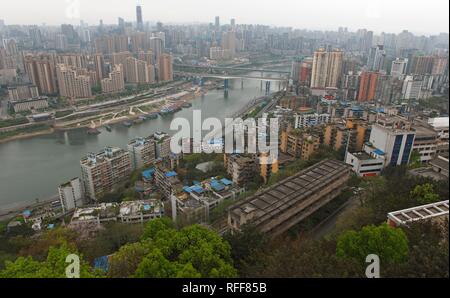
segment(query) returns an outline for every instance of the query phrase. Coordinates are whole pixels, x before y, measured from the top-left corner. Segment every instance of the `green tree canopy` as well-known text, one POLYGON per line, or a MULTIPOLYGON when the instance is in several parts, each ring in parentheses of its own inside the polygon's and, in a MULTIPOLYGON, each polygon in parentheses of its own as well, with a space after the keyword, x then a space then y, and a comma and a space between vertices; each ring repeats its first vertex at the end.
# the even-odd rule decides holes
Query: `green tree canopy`
POLYGON ((358 232, 352 230, 345 232, 338 238, 337 242, 336 255, 341 258, 350 259, 364 263, 367 255, 371 254, 375 254, 379 256, 382 263, 391 264, 401 263, 407 260, 408 254, 408 240, 404 232, 399 228, 393 228, 385 224, 378 226, 371 225, 362 228, 362 230, 358 232))
POLYGON ((164 218, 151 221, 145 227, 142 239, 139 243, 129 244, 121 248, 118 253, 114 254, 111 260, 110 271, 110 276, 121 277, 131 276, 138 277, 235 277, 237 273, 232 264, 230 245, 213 231, 198 225, 189 226, 180 230, 175 229, 170 219, 164 218))
POLYGON ((5 263, 5 269, 0 272, 0 278, 66 278, 66 267, 70 264, 66 262, 67 255, 76 254, 80 256, 80 277, 85 278, 99 276, 98 273, 94 273, 86 262, 82 260, 82 258, 74 248, 66 244, 64 244, 59 247, 50 247, 46 261, 42 262, 38 262, 31 257, 19 257, 15 262, 7 261, 5 263))
POLYGON ((411 196, 419 202, 423 204, 428 204, 436 202, 440 199, 439 195, 434 192, 434 188, 432 184, 428 183, 424 183, 426 184, 417 185, 411 192, 411 196))

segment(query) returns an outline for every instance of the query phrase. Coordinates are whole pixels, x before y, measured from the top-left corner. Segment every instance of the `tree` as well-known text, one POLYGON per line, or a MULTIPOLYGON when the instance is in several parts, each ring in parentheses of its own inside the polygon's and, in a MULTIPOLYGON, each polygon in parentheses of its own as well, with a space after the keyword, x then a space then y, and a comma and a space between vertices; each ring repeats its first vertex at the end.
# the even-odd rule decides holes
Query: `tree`
POLYGON ((74 254, 80 256, 80 277, 85 278, 100 276, 100 274, 91 270, 90 266, 83 260, 81 255, 77 252, 75 248, 63 243, 60 247, 51 247, 48 252, 47 259, 43 262, 39 262, 30 257, 20 257, 14 262, 6 261, 4 270, 0 271, 0 278, 66 278, 66 267, 70 264, 66 262, 67 255, 74 254))
POLYGON ((231 248, 231 255, 234 261, 235 265, 238 270, 242 269, 245 265, 252 264, 259 261, 255 257, 258 252, 263 252, 267 245, 269 239, 263 234, 257 230, 255 226, 251 225, 244 225, 241 230, 241 231, 233 233, 228 233, 224 235, 225 240, 229 241, 231 248))
MULTIPOLYGON (((228 243, 214 232, 204 227, 197 225, 189 226, 180 230, 175 229, 172 222, 167 218, 152 220, 146 225, 140 245, 147 245, 148 249, 148 253, 143 257, 136 270, 134 276, 139 277, 236 277, 236 271, 232 264, 232 260, 230 254, 231 249, 228 243)), ((141 253, 146 253, 142 248, 133 247, 141 253)))
POLYGON ((415 187, 411 192, 411 196, 416 199, 416 200, 422 204, 428 204, 439 201, 440 198, 439 195, 434 192, 434 188, 432 184, 428 183, 423 184, 415 186, 415 187))
POLYGON ((151 245, 147 245, 144 243, 138 242, 136 243, 128 244, 121 247, 117 252, 112 255, 109 265, 108 276, 114 278, 124 278, 132 276, 136 271, 139 265, 142 261, 144 257, 150 252, 151 245))
POLYGON ((409 165, 409 168, 414 169, 414 168, 418 168, 422 166, 420 153, 416 150, 413 150, 411 154, 409 165))
POLYGON ((362 228, 362 230, 358 232, 351 230, 345 232, 338 237, 336 252, 336 254, 339 258, 346 259, 352 259, 358 262, 364 263, 367 255, 371 254, 375 254, 379 256, 381 261, 386 264, 396 264, 405 262, 408 257, 408 240, 402 229, 398 228, 393 228, 385 224, 378 226, 371 225, 362 228))

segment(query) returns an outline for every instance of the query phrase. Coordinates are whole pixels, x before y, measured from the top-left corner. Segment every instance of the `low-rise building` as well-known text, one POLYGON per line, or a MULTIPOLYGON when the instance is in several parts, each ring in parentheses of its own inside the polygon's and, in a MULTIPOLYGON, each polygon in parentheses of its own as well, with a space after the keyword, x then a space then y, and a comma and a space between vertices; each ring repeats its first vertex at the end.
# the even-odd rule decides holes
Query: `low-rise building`
POLYGON ((122 222, 129 223, 133 223, 138 222, 143 223, 143 222, 164 216, 164 205, 162 201, 156 200, 141 200, 139 201, 135 201, 121 202, 119 210, 118 219, 122 222))
POLYGON ((257 160, 254 155, 232 154, 224 154, 224 163, 227 170, 228 175, 232 178, 233 183, 242 186, 254 179, 257 172, 257 160))
POLYGON ((449 200, 423 205, 396 211, 388 213, 388 219, 387 221, 389 225, 394 227, 399 226, 406 226, 410 223, 421 221, 430 220, 434 222, 441 222, 449 220, 449 200))
POLYGON ((117 221, 125 223, 141 223, 164 216, 164 206, 163 202, 153 199, 148 200, 143 200, 129 201, 118 203, 102 203, 95 206, 91 206, 82 208, 77 208, 72 217, 71 226, 75 226, 90 223, 95 223, 98 225, 104 222, 113 221, 117 221))
POLYGON ((282 131, 281 136, 280 151, 291 156, 296 158, 300 158, 303 160, 308 160, 313 153, 317 151, 320 145, 320 137, 316 134, 305 131, 304 130, 294 129, 295 130, 282 131))
POLYGON ((173 196, 171 200, 176 200, 175 204, 177 213, 176 213, 175 217, 182 216, 184 220, 191 219, 191 220, 195 218, 201 222, 208 220, 211 211, 215 209, 220 203, 226 200, 235 200, 238 196, 244 192, 244 188, 240 187, 229 180, 225 178, 220 179, 216 177, 195 184, 191 186, 184 186, 183 191, 173 196))
POLYGON ((25 84, 23 85, 9 86, 8 89, 9 101, 19 101, 32 99, 40 97, 39 96, 39 94, 37 86, 30 84, 25 84))
POLYGON ((33 98, 22 100, 10 101, 8 102, 10 109, 14 111, 15 113, 19 113, 25 111, 37 110, 42 109, 48 108, 48 98, 46 97, 36 97, 38 98, 33 98))
POLYGON ((438 139, 438 135, 432 128, 426 125, 415 124, 417 125, 413 125, 413 129, 415 130, 416 134, 413 145, 413 150, 417 152, 420 156, 420 162, 424 163, 428 163, 429 161, 433 159, 436 154, 437 150, 438 139))
POLYGON ((178 174, 174 171, 170 171, 158 165, 157 165, 154 172, 155 182, 159 190, 165 199, 171 199, 172 194, 176 194, 182 191, 183 186, 181 182, 178 177, 178 174))
POLYGON ((449 159, 447 154, 447 157, 446 157, 438 155, 438 156, 433 159, 430 161, 430 165, 435 172, 440 174, 444 176, 448 179, 449 177, 449 159))
POLYGON ((384 163, 385 161, 383 157, 378 157, 372 156, 365 152, 357 152, 353 153, 347 152, 346 159, 346 163, 352 166, 352 170, 360 177, 364 177, 375 176, 379 175, 384 167, 384 163))
POLYGON ((252 224, 260 231, 264 233, 268 233, 274 236, 280 235, 324 205, 337 197, 346 186, 351 172, 350 167, 342 162, 335 160, 324 160, 285 179, 266 189, 238 202, 228 209, 228 226, 231 231, 239 231, 244 224, 252 224))
POLYGON ((307 114, 296 114, 294 117, 294 128, 299 128, 312 127, 317 125, 329 123, 332 115, 325 113, 320 114, 316 113, 309 113, 307 114))
POLYGON ((399 117, 391 117, 384 119, 379 119, 378 123, 372 125, 372 128, 369 141, 364 146, 364 151, 370 154, 381 155, 385 156, 385 166, 407 165, 409 162, 413 146, 416 133, 411 127, 411 123, 399 117))

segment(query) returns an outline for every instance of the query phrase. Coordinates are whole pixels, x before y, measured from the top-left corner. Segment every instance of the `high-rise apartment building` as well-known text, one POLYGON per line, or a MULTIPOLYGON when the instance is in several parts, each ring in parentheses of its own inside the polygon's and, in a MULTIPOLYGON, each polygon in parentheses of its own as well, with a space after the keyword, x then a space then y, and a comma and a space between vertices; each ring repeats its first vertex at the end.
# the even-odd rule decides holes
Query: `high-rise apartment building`
POLYGON ((231 55, 231 57, 234 57, 236 52, 236 35, 234 31, 227 31, 222 34, 222 48, 229 51, 231 55))
POLYGON ((80 161, 82 176, 82 180, 87 198, 96 201, 102 196, 110 192, 120 183, 126 180, 130 176, 132 167, 129 152, 119 148, 111 147, 107 147, 99 153, 90 153, 80 161))
POLYGON ((145 61, 139 60, 133 57, 128 57, 125 63, 126 67, 125 68, 125 77, 127 82, 130 83, 144 84, 145 83, 153 83, 151 73, 153 67, 148 65, 145 61))
POLYGON ((367 101, 372 101, 375 99, 377 82, 379 74, 378 72, 363 72, 360 77, 359 88, 358 96, 357 100, 360 102, 367 101))
POLYGON ((431 73, 433 75, 440 75, 444 74, 448 63, 448 58, 446 57, 442 57, 436 56, 434 57, 433 58, 433 63, 431 73))
POLYGON ((154 163, 156 158, 155 141, 153 136, 145 138, 141 138, 141 137, 134 139, 128 144, 127 148, 131 158, 132 164, 133 169, 137 169, 149 166, 154 163))
POLYGON ((38 87, 39 93, 45 95, 50 95, 55 94, 58 92, 56 80, 55 63, 55 59, 53 55, 47 54, 40 54, 38 55, 27 55, 24 60, 25 68, 27 74, 31 82, 38 87))
POLYGON ((383 45, 376 45, 378 46, 371 47, 370 50, 367 65, 371 71, 379 71, 383 69, 386 55, 386 53, 383 45))
POLYGON ((159 61, 159 58, 162 53, 164 53, 164 42, 160 37, 156 36, 153 36, 149 38, 149 47, 151 50, 153 54, 153 61, 159 61))
POLYGON ((97 83, 101 82, 102 80, 103 79, 107 77, 107 74, 103 55, 104 54, 98 53, 93 56, 93 57, 96 75, 97 79, 97 83))
POLYGON ((92 96, 91 86, 91 78, 86 75, 78 75, 76 68, 62 64, 58 64, 56 68, 57 79, 59 88, 60 95, 66 97, 74 99, 75 98, 84 98, 92 96))
POLYGON ((84 199, 83 184, 79 178, 75 178, 63 184, 58 187, 58 191, 61 205, 64 213, 65 213, 78 207, 82 206, 83 202, 81 201, 84 199))
POLYGON ((102 92, 105 93, 110 93, 119 92, 125 90, 124 77, 123 66, 120 64, 114 66, 113 71, 109 74, 109 78, 106 78, 101 80, 101 84, 102 92))
POLYGON ((409 74, 431 74, 432 70, 434 57, 432 56, 423 56, 417 55, 412 57, 411 66, 410 64, 409 70, 409 74))
POLYGON ((159 81, 172 81, 173 79, 173 67, 172 56, 169 54, 162 54, 159 59, 159 68, 158 77, 159 81))
POLYGON ((343 56, 343 52, 339 50, 327 51, 322 48, 315 52, 314 53, 311 80, 311 88, 323 89, 328 88, 337 88, 339 82, 342 69, 343 56))
POLYGON ((390 75, 395 78, 399 78, 403 76, 406 72, 408 60, 407 59, 397 58, 393 61, 391 67, 390 75))

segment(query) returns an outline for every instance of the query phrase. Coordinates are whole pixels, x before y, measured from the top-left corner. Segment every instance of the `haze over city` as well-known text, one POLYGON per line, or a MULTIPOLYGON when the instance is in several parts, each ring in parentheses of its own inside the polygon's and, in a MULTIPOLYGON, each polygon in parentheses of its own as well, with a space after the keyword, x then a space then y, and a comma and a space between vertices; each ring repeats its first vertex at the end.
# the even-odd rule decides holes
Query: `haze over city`
MULTIPOLYGON (((236 18, 237 23, 246 24, 261 24, 275 26, 287 26, 301 29, 334 30, 339 26, 347 27, 352 30, 367 28, 377 33, 383 32, 398 33, 405 29, 417 34, 434 34, 442 32, 448 32, 449 24, 449 2, 445 0, 431 0, 427 1, 415 0, 388 0, 364 1, 358 0, 328 1, 324 0, 308 1, 278 0, 276 4, 269 0, 230 0, 226 1, 216 0, 170 0, 160 1, 143 0, 134 2, 142 5, 144 21, 153 22, 161 21, 165 23, 210 23, 214 15, 220 15, 223 21, 236 18)), ((64 1, 54 0, 16 0, 3 7, 0 16, 9 24, 39 24, 58 25, 64 23, 78 24, 80 19, 91 25, 97 25, 101 18, 105 24, 116 23, 118 17, 134 21, 134 8, 129 1, 113 0, 68 0, 64 1)))

